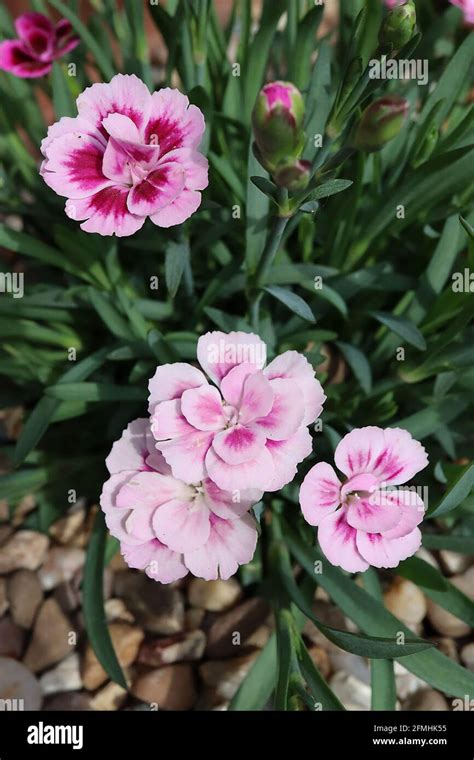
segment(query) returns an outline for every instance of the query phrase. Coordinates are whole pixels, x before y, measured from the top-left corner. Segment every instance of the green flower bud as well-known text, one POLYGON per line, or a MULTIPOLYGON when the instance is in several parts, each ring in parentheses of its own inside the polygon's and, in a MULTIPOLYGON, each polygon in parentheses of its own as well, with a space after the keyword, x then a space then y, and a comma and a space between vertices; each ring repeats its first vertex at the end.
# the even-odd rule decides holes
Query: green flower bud
POLYGON ((305 109, 304 101, 300 92, 292 83, 277 81, 265 85, 260 92, 255 105, 252 116, 253 129, 257 148, 257 154, 265 167, 271 171, 280 163, 287 159, 298 158, 303 150, 305 139, 303 128, 305 109))
POLYGON ((407 100, 398 96, 385 96, 370 104, 363 113, 356 131, 354 146, 368 152, 375 152, 383 148, 383 146, 398 135, 408 114, 409 104, 407 100))
POLYGON ((291 191, 295 191, 304 190, 307 186, 309 182, 311 174, 311 162, 299 159, 296 159, 292 162, 279 164, 276 168, 273 174, 273 179, 278 186, 283 187, 291 191))
POLYGON ((394 8, 388 13, 379 31, 379 43, 383 49, 391 50, 392 49, 397 51, 404 47, 410 40, 413 36, 416 24, 416 10, 414 0, 406 0, 405 3, 394 8))

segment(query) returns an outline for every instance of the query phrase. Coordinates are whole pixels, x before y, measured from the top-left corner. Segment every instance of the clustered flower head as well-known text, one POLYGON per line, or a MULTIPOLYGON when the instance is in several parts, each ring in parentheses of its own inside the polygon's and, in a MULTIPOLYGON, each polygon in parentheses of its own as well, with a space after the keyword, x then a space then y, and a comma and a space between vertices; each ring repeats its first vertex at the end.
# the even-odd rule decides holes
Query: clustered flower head
POLYGON ((70 22, 66 19, 61 19, 55 26, 45 15, 34 12, 29 12, 21 15, 15 20, 15 29, 19 38, 15 40, 7 40, 0 43, 0 68, 21 78, 37 78, 48 74, 51 70, 53 62, 74 49, 80 42, 79 37, 73 34, 70 22))
POLYGON ((203 113, 176 89, 165 88, 151 94, 145 84, 136 76, 118 74, 108 83, 97 83, 86 89, 77 99, 78 114, 75 118, 63 117, 50 127, 40 147, 45 158, 41 168, 43 179, 57 194, 67 198, 65 210, 69 218, 82 221, 81 229, 103 235, 129 236, 138 231, 148 217, 158 226, 165 227, 181 224, 196 211, 201 202, 201 191, 208 185, 208 161, 198 150, 205 128, 203 113))
POLYGON ((421 543, 421 534, 418 525, 423 519, 425 507, 421 498, 415 490, 407 488, 393 488, 408 481, 428 464, 427 452, 407 431, 399 428, 383 429, 373 426, 353 430, 342 439, 335 451, 335 464, 346 477, 342 483, 332 466, 324 462, 317 463, 305 477, 300 492, 300 503, 303 514, 308 523, 318 527, 318 538, 321 549, 331 563, 351 572, 365 571, 370 565, 380 568, 392 568, 417 551, 421 543))
POLYGON ((103 486, 101 501, 110 533, 120 540, 122 553, 129 566, 144 569, 149 576, 164 583, 179 579, 189 572, 206 579, 226 578, 235 573, 239 565, 251 561, 257 541, 256 523, 248 511, 261 499, 263 490, 274 491, 293 479, 297 466, 311 451, 311 438, 307 428, 321 413, 325 396, 311 366, 303 355, 293 351, 284 352, 265 367, 265 345, 258 336, 240 332, 226 334, 216 331, 202 336, 198 342, 197 356, 203 371, 189 364, 178 363, 159 366, 149 384, 149 419, 136 419, 114 445, 106 463, 111 476, 103 486))

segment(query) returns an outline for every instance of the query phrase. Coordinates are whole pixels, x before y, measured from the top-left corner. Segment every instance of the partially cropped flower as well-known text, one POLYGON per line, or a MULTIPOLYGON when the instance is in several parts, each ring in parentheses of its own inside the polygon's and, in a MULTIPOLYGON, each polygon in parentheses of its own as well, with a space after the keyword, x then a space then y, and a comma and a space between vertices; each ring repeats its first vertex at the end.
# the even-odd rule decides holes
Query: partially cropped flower
POLYGON ((474 0, 450 0, 451 3, 461 9, 464 15, 464 19, 466 24, 470 25, 474 25, 474 0))
POLYGON ((255 520, 248 513, 252 505, 260 499, 261 493, 249 490, 240 491, 236 500, 235 494, 223 492, 206 478, 191 485, 174 478, 169 467, 155 446, 148 419, 141 418, 130 423, 120 439, 114 444, 106 462, 110 475, 103 487, 100 501, 110 533, 119 540, 122 555, 130 567, 144 570, 149 577, 167 584, 183 577, 189 572, 205 579, 228 578, 236 572, 239 566, 251 560, 256 547, 257 533, 255 520))
POLYGON ((428 460, 425 450, 406 430, 395 428, 384 429, 371 426, 353 430, 342 439, 335 451, 335 464, 346 477, 342 483, 331 465, 323 462, 317 464, 307 473, 300 490, 300 503, 303 514, 308 523, 318 527, 318 538, 321 549, 331 563, 350 572, 366 571, 370 565, 380 568, 392 568, 415 553, 421 545, 421 533, 418 527, 424 516, 425 506, 417 491, 412 488, 397 488, 427 466, 428 460))
POLYGON ((272 173, 279 164, 288 164, 299 158, 304 147, 305 135, 303 129, 305 107, 303 98, 299 90, 290 82, 276 81, 267 84, 260 90, 252 115, 252 121, 258 157, 262 164, 272 173))
POLYGON ((0 45, 0 68, 21 78, 37 78, 50 73, 54 61, 74 49, 80 42, 79 37, 73 34, 72 26, 68 20, 62 18, 55 26, 45 15, 34 12, 28 12, 18 17, 15 21, 15 28, 19 39, 3 41, 0 45))
POLYGON ((203 336, 198 340, 197 357, 201 366, 214 383, 210 383, 202 371, 184 362, 159 366, 149 384, 149 407, 153 433, 159 449, 170 466, 175 477, 194 483, 208 477, 221 489, 232 491, 247 488, 274 491, 284 486, 295 476, 297 466, 311 451, 311 437, 306 427, 320 415, 325 396, 312 367, 303 355, 295 351, 288 351, 277 357, 264 369, 266 356, 265 345, 257 335, 240 332, 223 333, 216 331, 203 336))
POLYGON ((386 144, 397 136, 402 128, 409 111, 409 103, 405 98, 394 95, 387 95, 371 103, 364 111, 357 127, 354 143, 355 147, 359 148, 368 152, 375 152, 382 149, 386 144))
POLYGON ((276 168, 274 174, 274 179, 277 185, 284 187, 291 191, 296 191, 305 189, 309 182, 311 175, 311 169, 312 165, 310 161, 297 159, 292 162, 287 164, 279 164, 276 168))
POLYGON ((392 9, 401 5, 405 3, 407 1, 405 0, 384 0, 386 6, 390 9, 392 9))
POLYGON ((203 113, 194 105, 190 105, 187 97, 175 89, 165 88, 151 95, 145 84, 134 75, 117 74, 109 83, 97 83, 86 89, 77 99, 78 116, 74 118, 64 117, 50 127, 41 147, 44 157, 41 173, 46 183, 58 194, 68 198, 65 209, 70 218, 83 221, 81 229, 105 235, 129 236, 140 229, 148 216, 159 227, 168 227, 182 223, 197 210, 201 202, 201 191, 208 185, 208 161, 198 150, 205 127, 203 113))

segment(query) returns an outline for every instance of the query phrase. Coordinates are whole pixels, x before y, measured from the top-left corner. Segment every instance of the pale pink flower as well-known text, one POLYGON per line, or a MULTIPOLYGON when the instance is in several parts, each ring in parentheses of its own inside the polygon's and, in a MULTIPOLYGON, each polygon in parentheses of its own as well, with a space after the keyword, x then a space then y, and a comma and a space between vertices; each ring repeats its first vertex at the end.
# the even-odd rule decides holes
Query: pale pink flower
POLYGON ((160 453, 156 450, 148 419, 141 418, 130 423, 120 439, 114 444, 106 462, 110 477, 103 486, 100 502, 109 532, 119 540, 121 553, 130 567, 144 570, 149 577, 167 584, 185 576, 189 572, 205 579, 228 578, 236 572, 239 566, 251 561, 256 547, 257 533, 255 520, 247 512, 262 497, 260 492, 243 490, 237 495, 221 491, 211 480, 205 479, 192 485, 176 479, 160 453))
POLYGON ((461 9, 464 15, 464 20, 467 25, 474 25, 474 0, 450 0, 451 3, 461 9))
POLYGON ((312 442, 307 427, 320 415, 325 396, 312 367, 303 355, 295 351, 286 351, 264 368, 266 356, 265 345, 257 335, 240 332, 223 333, 217 331, 205 334, 198 340, 197 357, 202 368, 214 384, 210 383, 202 371, 188 364, 178 363, 159 366, 149 384, 149 407, 152 431, 160 450, 177 478, 194 483, 208 477, 221 489, 231 491, 247 488, 275 491, 289 482, 295 476, 297 465, 311 452, 312 442))
POLYGON ((390 10, 403 4, 407 1, 405 0, 384 0, 385 4, 390 10))
POLYGON ((388 568, 396 567, 400 561, 414 554, 421 545, 421 533, 418 527, 424 516, 424 503, 416 491, 408 488, 395 489, 428 465, 428 457, 422 445, 405 430, 398 428, 383 429, 371 426, 353 430, 342 439, 335 450, 335 464, 347 478, 342 484, 331 465, 324 462, 317 463, 307 474, 300 489, 300 505, 307 523, 318 527, 318 538, 321 549, 331 563, 351 572, 365 571, 369 566, 388 568))
POLYGON ((97 83, 86 89, 77 99, 78 117, 63 117, 50 127, 41 147, 45 159, 41 168, 43 179, 58 194, 68 198, 65 209, 70 218, 83 221, 81 229, 105 235, 130 236, 142 227, 147 217, 158 226, 165 227, 181 224, 198 209, 201 202, 201 191, 208 185, 208 161, 198 150, 205 127, 203 113, 194 105, 190 105, 187 97, 175 89, 165 88, 151 94, 145 84, 134 75, 117 74, 109 83, 97 83))
POLYGON ((74 49, 80 42, 79 37, 73 34, 72 26, 68 20, 62 18, 55 26, 45 15, 34 12, 28 12, 19 16, 15 21, 15 29, 19 39, 3 41, 0 45, 0 68, 21 78, 37 78, 50 73, 54 61, 74 49))

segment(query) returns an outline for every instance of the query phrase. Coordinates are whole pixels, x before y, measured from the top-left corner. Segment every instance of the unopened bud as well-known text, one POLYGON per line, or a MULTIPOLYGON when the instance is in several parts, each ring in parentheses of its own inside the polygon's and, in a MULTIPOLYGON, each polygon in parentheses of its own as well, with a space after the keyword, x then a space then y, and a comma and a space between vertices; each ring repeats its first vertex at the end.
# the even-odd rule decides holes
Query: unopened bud
POLYGON ((407 100, 398 96, 386 96, 370 104, 363 113, 356 132, 354 146, 368 152, 374 152, 380 150, 387 143, 398 135, 408 114, 409 104, 407 100))
POLYGON ((273 175, 273 179, 278 186, 283 187, 290 191, 295 191, 304 190, 307 186, 309 182, 311 174, 311 161, 296 159, 293 162, 280 164, 276 168, 273 175))
POLYGON ((277 81, 264 85, 259 94, 252 115, 253 129, 259 157, 265 167, 271 171, 280 163, 288 159, 297 158, 301 155, 305 139, 303 128, 305 109, 303 97, 300 92, 293 84, 288 82, 277 81))
POLYGON ((382 24, 379 34, 379 40, 380 44, 383 49, 389 49, 400 50, 408 43, 413 36, 416 24, 416 10, 414 0, 407 0, 401 4, 399 4, 390 11, 382 24))

